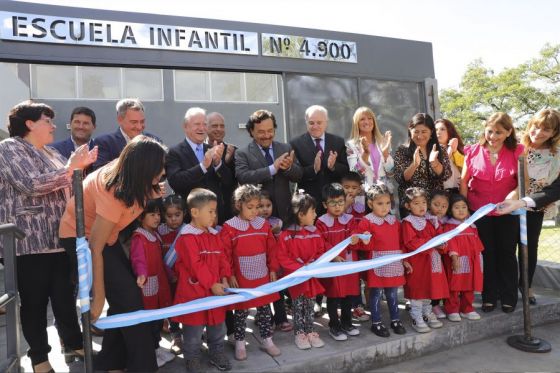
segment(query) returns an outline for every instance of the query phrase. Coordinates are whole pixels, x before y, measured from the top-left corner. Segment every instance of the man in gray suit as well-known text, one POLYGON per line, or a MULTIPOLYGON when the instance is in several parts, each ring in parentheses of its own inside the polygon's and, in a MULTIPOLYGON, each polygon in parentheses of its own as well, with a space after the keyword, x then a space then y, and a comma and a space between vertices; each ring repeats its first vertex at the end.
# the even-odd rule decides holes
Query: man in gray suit
POLYGON ((291 194, 289 186, 289 182, 297 182, 301 179, 303 172, 301 167, 295 158, 294 152, 289 144, 274 141, 275 131, 277 127, 275 116, 269 111, 265 110, 258 110, 249 117, 246 128, 253 140, 249 145, 236 151, 235 162, 235 171, 237 180, 241 184, 261 184, 263 190, 267 190, 270 194, 274 205, 274 214, 284 221, 288 218, 291 204, 291 194))

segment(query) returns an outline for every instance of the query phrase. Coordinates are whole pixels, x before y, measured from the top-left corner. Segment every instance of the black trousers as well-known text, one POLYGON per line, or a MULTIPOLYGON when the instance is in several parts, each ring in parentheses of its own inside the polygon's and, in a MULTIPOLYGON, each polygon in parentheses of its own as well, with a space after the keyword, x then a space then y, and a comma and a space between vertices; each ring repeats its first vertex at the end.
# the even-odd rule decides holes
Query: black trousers
MULTIPOLYGON (((528 260, 528 281, 529 287, 531 287, 534 274, 536 269, 538 254, 538 248, 539 238, 541 233, 544 216, 544 212, 527 211, 527 238, 528 260)), ((522 260, 521 249, 518 252, 520 280, 518 285, 522 288, 523 281, 522 260)))
MULTIPOLYGON (((104 371, 111 370, 125 370, 131 372, 154 372, 158 369, 155 355, 154 344, 153 323, 148 322, 126 327, 105 330, 101 350, 94 360, 95 369, 104 371)), ((135 311, 144 309, 143 304, 141 290, 136 283, 136 278, 132 271, 131 264, 118 240, 113 246, 105 246, 103 253, 104 271, 104 282, 107 301, 109 305, 107 315, 111 315, 135 311)))
POLYGON ((343 298, 331 298, 327 297, 327 309, 329 317, 329 327, 333 327, 338 328, 341 326, 347 327, 352 325, 352 296, 347 296, 343 298), (338 315, 338 311, 337 310, 340 305, 341 311, 341 315, 339 319, 338 315))
POLYGON ((57 253, 23 255, 17 257, 17 267, 18 289, 21 301, 20 314, 23 334, 30 347, 28 353, 33 365, 46 361, 51 348, 48 343, 47 326, 47 307, 50 300, 54 316, 57 321, 57 328, 65 347, 75 350, 83 348, 82 335, 78 321, 74 293, 74 286, 68 281, 70 274, 70 269, 68 257, 64 251, 57 253))
POLYGON ((499 296, 502 304, 516 306, 518 298, 518 267, 516 255, 516 248, 519 236, 519 217, 512 215, 505 215, 501 216, 485 216, 476 222, 480 238, 484 246, 483 257, 483 267, 484 273, 483 280, 483 290, 482 297, 483 303, 491 303, 495 305, 499 296))

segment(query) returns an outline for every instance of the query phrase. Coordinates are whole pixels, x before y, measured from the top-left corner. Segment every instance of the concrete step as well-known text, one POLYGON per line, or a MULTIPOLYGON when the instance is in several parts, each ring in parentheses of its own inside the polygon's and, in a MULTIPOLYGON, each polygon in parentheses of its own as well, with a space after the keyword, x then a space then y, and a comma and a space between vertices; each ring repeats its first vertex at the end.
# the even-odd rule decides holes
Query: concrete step
MULTIPOLYGON (((347 341, 337 342, 328 335, 328 319, 326 315, 322 318, 316 319, 316 328, 326 345, 322 348, 303 351, 296 349, 293 333, 275 332, 274 341, 282 349, 282 355, 276 358, 270 357, 258 349, 260 339, 256 330, 249 329, 253 332, 247 334, 247 344, 248 359, 242 362, 234 361, 233 356, 233 346, 228 345, 225 350, 231 358, 234 372, 360 372, 381 367, 481 340, 507 334, 519 333, 523 328, 523 319, 522 310, 519 306, 516 311, 510 314, 503 313, 499 308, 488 314, 481 313, 481 320, 475 321, 462 320, 459 324, 443 320, 444 326, 440 329, 433 329, 430 333, 422 334, 417 333, 412 329, 407 311, 401 309, 401 318, 407 329, 407 334, 401 336, 393 334, 387 339, 378 337, 369 330, 370 321, 360 324, 360 336, 350 337, 347 341)), ((560 320, 560 292, 538 289, 538 304, 531 307, 532 325, 540 325, 560 320)), ((183 363, 182 357, 162 368, 159 372, 173 372, 178 370, 183 363)), ((480 298, 477 296, 477 310, 480 305, 480 298)), ((382 314, 389 315, 385 307, 382 314)), ((249 328, 254 327, 249 321, 249 328)), ((210 367, 208 371, 216 371, 210 367)), ((389 321, 385 320, 388 327, 389 321)))

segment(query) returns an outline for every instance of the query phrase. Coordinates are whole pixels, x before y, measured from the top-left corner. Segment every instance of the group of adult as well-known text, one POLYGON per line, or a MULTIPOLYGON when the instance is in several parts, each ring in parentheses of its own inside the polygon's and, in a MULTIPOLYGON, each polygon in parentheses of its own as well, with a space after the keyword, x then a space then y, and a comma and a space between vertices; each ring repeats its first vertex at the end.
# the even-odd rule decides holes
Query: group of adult
MULTIPOLYGON (((548 109, 531 121, 524 147, 518 144, 511 118, 503 113, 494 114, 484 123, 484 133, 479 143, 466 148, 452 123, 442 118, 435 122, 428 114, 418 113, 408 122, 408 141, 391 155, 391 132, 382 134, 373 111, 366 107, 358 108, 353 117, 349 141, 328 132, 328 111, 320 105, 309 106, 304 115, 307 131, 286 144, 276 140, 277 118, 268 110, 259 110, 250 115, 246 128, 252 140, 241 149, 225 142, 225 119, 221 114, 194 107, 187 110, 183 121, 184 139, 167 151, 156 136, 145 132, 144 106, 138 99, 125 99, 116 103, 118 130, 93 139, 96 122, 95 114, 88 108, 76 108, 71 115, 69 139, 51 145, 55 128, 53 110, 45 104, 26 102, 16 105, 9 113, 9 138, 0 142, 0 223, 13 222, 26 233, 26 238, 17 242, 18 285, 21 298, 21 321, 34 371, 49 371, 46 309, 50 299, 66 354, 83 356, 81 334, 75 310, 75 285, 68 281, 75 265, 68 254, 75 251, 75 210, 70 188, 72 170, 83 169, 89 174, 84 183, 84 207, 86 234, 92 251, 93 267, 93 297, 91 312, 94 320, 100 316, 106 298, 109 304, 108 315, 142 309, 142 298, 118 234, 139 216, 147 200, 161 196, 164 192, 161 183, 165 174, 173 191, 186 197, 193 188, 211 189, 219 198, 218 224, 231 217, 230 195, 237 184, 258 184, 271 195, 275 215, 284 220, 288 217, 292 182, 320 201, 322 185, 339 181, 349 170, 361 174, 365 187, 381 182, 395 185, 400 199, 407 188, 415 186, 431 191, 446 189, 467 195, 471 209, 515 196, 517 185, 517 157, 525 150, 529 151, 530 192, 540 192, 535 198, 502 204, 500 212, 505 212, 519 204, 540 207, 550 202, 560 189, 557 146, 560 141, 560 114, 548 109)), ((500 298, 504 312, 512 311, 516 305, 518 276, 515 252, 518 223, 515 217, 493 213, 476 223, 485 247, 483 309, 490 312, 500 298)), ((132 327, 106 330, 101 351, 96 358, 96 368, 104 370, 155 371, 157 367, 149 326, 141 324, 132 327)), ((537 210, 531 220, 529 236, 539 233, 543 213, 537 210)), ((322 213, 322 204, 318 203, 318 214, 322 213)))

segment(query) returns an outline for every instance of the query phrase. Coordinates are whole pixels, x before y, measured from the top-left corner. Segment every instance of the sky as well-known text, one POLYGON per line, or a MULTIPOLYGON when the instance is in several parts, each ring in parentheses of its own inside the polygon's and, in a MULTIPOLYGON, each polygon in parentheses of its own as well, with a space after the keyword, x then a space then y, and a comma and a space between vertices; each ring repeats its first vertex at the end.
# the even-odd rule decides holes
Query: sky
POLYGON ((423 0, 419 1, 393 0, 208 0, 201 1, 183 0, 71 0, 26 0, 38 3, 148 13, 152 13, 281 25, 338 31, 432 42, 436 77, 440 88, 457 88, 468 64, 478 58, 497 72, 506 67, 512 67, 538 56, 539 50, 547 43, 560 44, 560 31, 558 27, 560 11, 560 1, 552 0, 423 0))

